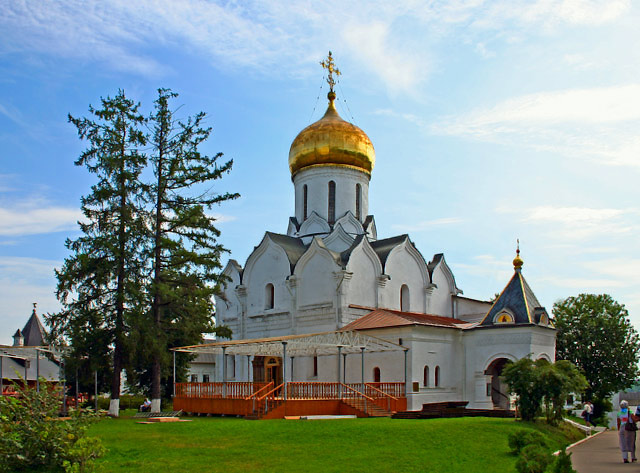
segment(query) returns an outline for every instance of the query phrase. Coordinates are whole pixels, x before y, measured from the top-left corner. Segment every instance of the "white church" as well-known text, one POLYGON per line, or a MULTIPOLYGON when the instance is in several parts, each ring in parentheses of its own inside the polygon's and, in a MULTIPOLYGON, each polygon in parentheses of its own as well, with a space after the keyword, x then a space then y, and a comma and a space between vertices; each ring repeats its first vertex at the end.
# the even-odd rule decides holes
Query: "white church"
POLYGON ((222 356, 201 354, 191 368, 191 381, 256 382, 317 382, 370 383, 376 387, 389 383, 404 383, 408 410, 419 410, 424 403, 447 401, 469 401, 468 408, 509 408, 509 398, 498 376, 505 362, 527 356, 555 361, 555 331, 546 312, 523 277, 519 250, 514 262, 514 275, 494 302, 465 298, 442 252, 425 259, 407 234, 379 239, 374 217, 369 208, 369 185, 375 162, 374 146, 363 130, 341 118, 336 109, 332 74, 337 73, 330 55, 325 64, 329 72, 328 108, 321 119, 300 131, 291 144, 288 162, 294 189, 295 215, 289 218, 286 234, 267 232, 243 265, 231 259, 223 271, 230 281, 216 301, 216 321, 233 329, 233 341, 227 344, 222 356), (234 350, 240 343, 259 343, 318 333, 356 333, 391 344, 398 350, 347 351, 335 353, 313 348, 293 356, 234 350))

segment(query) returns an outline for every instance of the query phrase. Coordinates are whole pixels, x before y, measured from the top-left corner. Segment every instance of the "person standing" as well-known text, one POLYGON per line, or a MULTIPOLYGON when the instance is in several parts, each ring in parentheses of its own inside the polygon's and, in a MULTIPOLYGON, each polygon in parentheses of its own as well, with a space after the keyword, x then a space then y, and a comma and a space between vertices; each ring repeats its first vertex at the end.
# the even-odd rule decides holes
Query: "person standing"
POLYGON ((588 427, 593 427, 594 425, 592 421, 593 415, 594 410, 593 405, 589 400, 585 404, 585 413, 586 411, 585 420, 586 423, 588 427))
POLYGON ((620 403, 620 410, 617 416, 617 425, 619 440, 619 445, 624 463, 629 463, 628 454, 631 453, 631 462, 636 462, 636 447, 635 443, 636 439, 636 430, 635 423, 639 419, 630 411, 627 400, 622 400, 620 403), (627 427, 627 425, 633 425, 633 427, 627 427))

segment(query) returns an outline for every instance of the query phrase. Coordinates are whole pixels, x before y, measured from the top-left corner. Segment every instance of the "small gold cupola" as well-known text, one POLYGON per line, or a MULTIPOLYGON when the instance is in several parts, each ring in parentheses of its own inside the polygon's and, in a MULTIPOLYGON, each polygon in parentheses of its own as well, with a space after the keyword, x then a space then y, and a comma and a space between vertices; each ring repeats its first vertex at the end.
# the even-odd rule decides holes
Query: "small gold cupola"
POLYGON ((301 170, 309 167, 326 166, 346 167, 359 170, 370 176, 375 163, 375 152, 371 140, 360 128, 342 119, 336 110, 335 103, 336 95, 333 88, 335 84, 333 74, 340 75, 340 71, 335 67, 330 51, 329 57, 320 64, 328 71, 327 81, 331 89, 327 95, 329 102, 328 107, 324 115, 321 119, 302 130, 293 141, 289 153, 289 166, 292 176, 301 170))
POLYGON ((520 256, 519 243, 519 238, 517 241, 517 245, 516 256, 513 261, 514 269, 514 270, 519 271, 520 271, 523 265, 523 261, 520 256))

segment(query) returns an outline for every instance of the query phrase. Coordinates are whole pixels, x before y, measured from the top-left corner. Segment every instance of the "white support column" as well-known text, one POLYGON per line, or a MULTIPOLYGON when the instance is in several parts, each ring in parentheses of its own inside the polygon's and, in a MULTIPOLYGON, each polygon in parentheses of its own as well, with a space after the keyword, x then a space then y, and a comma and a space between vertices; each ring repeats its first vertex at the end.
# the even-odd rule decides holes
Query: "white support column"
MULTIPOLYGON (((338 366, 337 375, 338 383, 340 383, 341 360, 341 356, 342 346, 338 345, 338 357, 337 355, 338 366)), ((338 391, 339 399, 342 399, 342 384, 338 384, 338 391)))
POLYGON ((408 348, 404 350, 404 377, 405 393, 405 397, 408 397, 408 391, 409 393, 408 385, 407 370, 408 372, 407 365, 407 358, 409 349, 408 348))
POLYGON ((282 341, 283 351, 283 384, 284 382, 283 389, 283 400, 286 401, 287 397, 287 388, 286 369, 286 365, 287 367, 286 360, 286 349, 287 343, 286 341, 282 341))
MULTIPOLYGON (((365 365, 364 360, 365 346, 361 347, 361 390, 362 394, 366 396, 365 390, 364 387, 365 386, 364 381, 364 373, 365 365)), ((364 401, 365 413, 367 410, 367 400, 365 396, 364 401)))
POLYGON ((346 384, 346 365, 347 353, 344 353, 342 354, 343 358, 343 383, 346 384))

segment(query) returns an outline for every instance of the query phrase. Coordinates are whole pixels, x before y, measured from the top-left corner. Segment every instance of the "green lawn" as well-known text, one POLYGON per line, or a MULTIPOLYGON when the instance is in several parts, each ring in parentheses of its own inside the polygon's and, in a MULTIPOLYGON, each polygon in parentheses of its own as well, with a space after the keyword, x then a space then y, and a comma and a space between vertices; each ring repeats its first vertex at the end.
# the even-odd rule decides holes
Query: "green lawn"
POLYGON ((580 433, 565 427, 554 429, 542 424, 525 424, 509 419, 471 418, 424 420, 364 419, 317 421, 268 420, 252 421, 235 418, 203 418, 191 422, 167 424, 138 424, 132 419, 105 419, 91 427, 90 434, 100 437, 109 451, 100 462, 107 472, 167 472, 171 473, 226 472, 367 472, 481 472, 514 471, 515 457, 508 453, 507 436, 512 431, 521 428, 536 428, 548 435, 554 447, 559 448, 580 438, 580 433))

